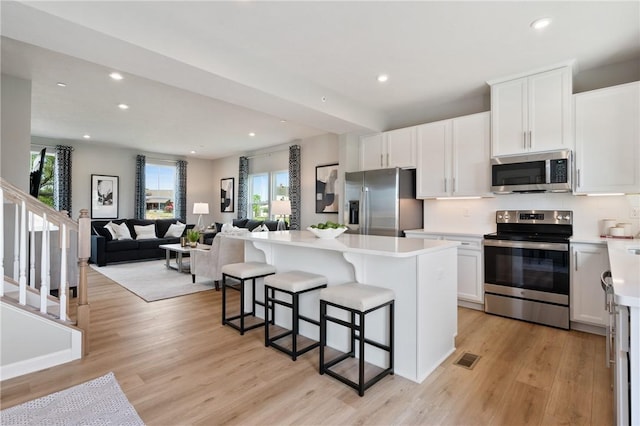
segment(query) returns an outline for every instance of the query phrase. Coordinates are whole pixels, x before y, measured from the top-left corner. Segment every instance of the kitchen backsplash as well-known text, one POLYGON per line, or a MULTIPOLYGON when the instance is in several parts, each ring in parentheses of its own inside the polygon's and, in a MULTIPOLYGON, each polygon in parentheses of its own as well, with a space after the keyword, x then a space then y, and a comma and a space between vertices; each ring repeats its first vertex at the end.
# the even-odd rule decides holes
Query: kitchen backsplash
POLYGON ((588 238, 598 237, 600 229, 600 220, 605 219, 615 219, 619 222, 632 223, 632 235, 637 235, 640 230, 639 218, 630 218, 632 207, 640 208, 640 195, 613 196, 599 197, 579 196, 563 193, 545 193, 541 194, 518 194, 500 195, 492 198, 465 200, 424 200, 424 229, 428 231, 441 232, 480 234, 495 232, 496 228, 495 219, 495 211, 501 210, 537 209, 542 210, 572 210, 574 214, 574 236, 588 238))

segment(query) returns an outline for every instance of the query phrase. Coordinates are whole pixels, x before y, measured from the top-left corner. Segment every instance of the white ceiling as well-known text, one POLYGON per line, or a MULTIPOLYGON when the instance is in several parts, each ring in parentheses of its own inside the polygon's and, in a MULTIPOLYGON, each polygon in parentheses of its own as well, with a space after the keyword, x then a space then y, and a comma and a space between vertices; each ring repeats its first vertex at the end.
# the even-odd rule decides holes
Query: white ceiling
POLYGON ((339 1, 234 1, 137 1, 1 2, 2 72, 32 80, 32 133, 37 136, 78 140, 87 132, 93 136, 87 143, 111 143, 147 151, 177 155, 218 158, 254 150, 328 132, 341 133, 389 129, 419 123, 444 105, 485 97, 489 90, 486 81, 570 60, 581 71, 640 58, 640 1, 585 1, 550 2, 544 1, 461 2, 339 1), (543 32, 534 32, 528 25, 539 17, 552 17, 552 25, 543 32), (110 80, 106 74, 116 69, 126 76, 120 83, 110 80), (382 85, 375 80, 379 73, 389 74, 389 81, 382 85), (115 106, 123 101, 132 107, 124 112, 115 106), (67 83, 66 89, 55 86, 58 81, 67 83))

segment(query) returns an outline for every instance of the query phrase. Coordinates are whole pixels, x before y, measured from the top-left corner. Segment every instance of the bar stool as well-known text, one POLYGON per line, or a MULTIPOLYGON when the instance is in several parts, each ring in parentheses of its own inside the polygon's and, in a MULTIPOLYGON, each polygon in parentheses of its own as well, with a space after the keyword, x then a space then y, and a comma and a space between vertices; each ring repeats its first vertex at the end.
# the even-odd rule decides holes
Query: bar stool
POLYGON ((264 302, 256 300, 256 279, 270 275, 275 274, 276 270, 275 266, 260 262, 245 262, 224 265, 221 269, 222 275, 222 321, 223 325, 228 325, 239 331, 242 336, 246 331, 263 326, 264 322, 260 322, 245 327, 245 317, 250 316, 255 316, 256 304, 265 307, 265 317, 267 316, 266 311, 268 310, 264 302), (227 288, 235 290, 240 292, 240 314, 230 317, 226 317, 226 294, 227 288), (245 284, 248 280, 252 280, 252 308, 251 312, 244 312, 245 284), (240 282, 235 284, 227 283, 227 276, 240 282), (239 326, 232 321, 239 319, 239 326))
POLYGON ((290 271, 267 276, 264 281, 265 289, 265 303, 272 308, 272 313, 273 319, 269 320, 268 311, 265 317, 265 347, 271 346, 291 356, 292 360, 296 361, 297 356, 305 353, 319 346, 319 342, 312 343, 301 349, 298 349, 297 341, 300 320, 319 326, 319 321, 310 318, 299 313, 299 295, 326 287, 328 282, 327 278, 321 275, 300 271, 290 271), (291 309, 292 329, 278 335, 271 337, 269 333, 269 324, 274 322, 276 305, 284 306, 291 309), (289 335, 292 335, 292 345, 290 350, 277 343, 277 341, 289 335), (291 295, 291 303, 276 298, 275 292, 281 292, 291 295))
POLYGON ((329 375, 357 390, 360 396, 364 395, 364 391, 387 375, 393 375, 394 357, 394 302, 395 296, 393 290, 357 283, 348 283, 323 289, 320 293, 320 342, 319 373, 329 375), (350 351, 330 361, 325 362, 325 350, 327 334, 327 321, 341 325, 351 330, 350 351), (387 345, 365 338, 365 316, 369 313, 389 305, 389 344, 387 345), (365 344, 372 345, 389 353, 389 366, 373 377, 365 381, 365 344), (343 375, 334 372, 330 368, 350 357, 355 357, 355 340, 359 340, 358 384, 343 375), (335 307, 350 313, 350 321, 346 321, 327 315, 327 306, 335 307))

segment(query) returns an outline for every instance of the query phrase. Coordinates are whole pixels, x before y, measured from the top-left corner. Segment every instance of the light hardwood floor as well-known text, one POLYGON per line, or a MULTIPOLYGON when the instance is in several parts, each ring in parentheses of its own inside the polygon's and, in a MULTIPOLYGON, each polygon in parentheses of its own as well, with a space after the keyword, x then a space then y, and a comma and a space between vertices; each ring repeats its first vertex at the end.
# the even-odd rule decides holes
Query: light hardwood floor
POLYGON ((459 329, 456 352, 420 385, 397 376, 390 376, 370 388, 362 398, 352 389, 331 378, 317 374, 317 349, 293 361, 284 354, 264 346, 262 329, 253 330, 241 337, 234 329, 220 326, 221 292, 209 291, 153 303, 147 303, 95 271, 90 270, 91 336, 90 354, 84 359, 0 383, 0 404, 5 408, 72 386, 113 371, 127 397, 147 425, 288 424, 392 424, 497 425, 612 424, 612 396, 609 371, 604 364, 604 337, 578 332, 561 330, 498 317, 459 307, 459 329), (465 350, 482 356, 474 369, 470 370, 452 364, 465 350))

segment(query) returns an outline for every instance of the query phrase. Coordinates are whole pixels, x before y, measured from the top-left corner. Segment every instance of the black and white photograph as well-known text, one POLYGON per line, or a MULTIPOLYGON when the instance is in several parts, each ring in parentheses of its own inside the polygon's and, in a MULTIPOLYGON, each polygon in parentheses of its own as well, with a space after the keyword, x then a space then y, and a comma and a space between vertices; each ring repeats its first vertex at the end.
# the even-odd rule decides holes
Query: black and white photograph
POLYGON ((97 219, 114 219, 118 217, 118 176, 100 175, 91 174, 91 217, 97 219))
POLYGON ((338 163, 319 166, 316 167, 316 213, 338 213, 339 205, 338 194, 336 193, 338 173, 338 163))
POLYGON ((220 186, 221 194, 220 198, 221 200, 221 212, 234 212, 234 178, 225 178, 221 180, 221 188, 220 186))

